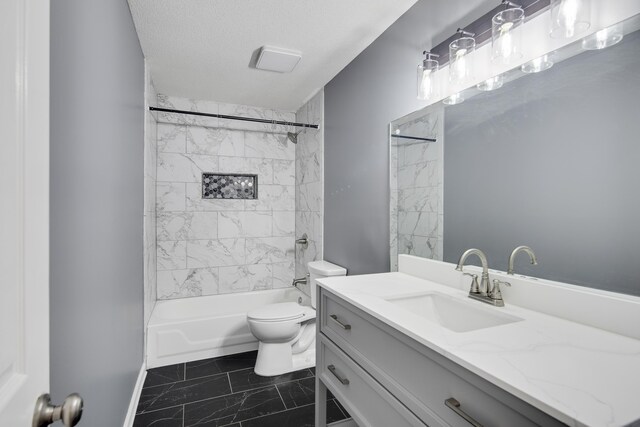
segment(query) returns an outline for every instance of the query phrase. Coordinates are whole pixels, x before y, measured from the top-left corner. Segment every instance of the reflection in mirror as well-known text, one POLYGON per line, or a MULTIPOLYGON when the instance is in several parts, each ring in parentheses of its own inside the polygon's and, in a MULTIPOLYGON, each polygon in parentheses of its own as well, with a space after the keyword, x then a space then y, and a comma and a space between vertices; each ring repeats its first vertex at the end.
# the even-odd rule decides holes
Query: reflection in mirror
POLYGON ((391 123, 390 132, 414 133, 437 138, 435 143, 410 143, 391 140, 391 266, 397 267, 397 254, 411 254, 455 263, 465 248, 478 247, 488 255, 490 268, 506 271, 509 254, 518 245, 532 246, 539 260, 539 266, 531 266, 527 256, 517 257, 515 265, 516 273, 634 295, 640 295, 640 156, 640 36, 636 18, 625 23, 624 40, 603 50, 584 50, 581 41, 553 54, 554 66, 540 73, 525 74, 519 68, 506 74, 502 87, 492 91, 465 90, 463 103, 455 105, 433 105, 391 123))

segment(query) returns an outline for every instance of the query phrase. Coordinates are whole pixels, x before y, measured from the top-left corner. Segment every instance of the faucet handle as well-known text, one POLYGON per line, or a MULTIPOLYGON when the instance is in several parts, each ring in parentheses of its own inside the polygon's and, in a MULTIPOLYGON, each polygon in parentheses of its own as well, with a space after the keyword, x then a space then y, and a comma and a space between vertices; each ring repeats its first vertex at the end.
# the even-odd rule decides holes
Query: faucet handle
POLYGON ((467 273, 463 273, 463 276, 470 276, 472 279, 470 291, 470 293, 478 294, 480 293, 478 281, 478 275, 476 274, 467 273))
POLYGON ((503 300, 502 296, 500 286, 503 285, 510 287, 511 285, 510 283, 505 281, 501 281, 497 279, 494 279, 492 283, 493 283, 493 287, 490 293, 491 298, 494 300, 503 300))

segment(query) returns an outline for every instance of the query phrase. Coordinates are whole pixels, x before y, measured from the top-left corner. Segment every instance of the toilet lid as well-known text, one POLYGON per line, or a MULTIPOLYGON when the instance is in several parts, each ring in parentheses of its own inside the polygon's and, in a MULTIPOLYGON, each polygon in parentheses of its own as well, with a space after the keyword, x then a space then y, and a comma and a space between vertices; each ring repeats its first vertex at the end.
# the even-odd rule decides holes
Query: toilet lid
POLYGON ((256 320, 267 321, 292 320, 303 316, 304 312, 304 307, 294 302, 286 302, 271 304, 249 311, 247 315, 248 318, 256 320))

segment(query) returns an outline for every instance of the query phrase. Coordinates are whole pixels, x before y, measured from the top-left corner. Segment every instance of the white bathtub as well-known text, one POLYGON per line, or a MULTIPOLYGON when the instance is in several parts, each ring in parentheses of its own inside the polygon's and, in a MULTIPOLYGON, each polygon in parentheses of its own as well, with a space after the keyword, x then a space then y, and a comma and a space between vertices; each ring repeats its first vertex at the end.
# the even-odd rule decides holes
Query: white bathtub
POLYGON ((304 304, 309 304, 308 299, 303 293, 294 288, 289 288, 234 294, 229 294, 161 301, 156 302, 148 325, 146 367, 151 368, 189 361, 197 360, 258 349, 258 343, 249 330, 246 320, 246 315, 248 311, 266 304, 289 301, 298 301, 301 297, 304 304))

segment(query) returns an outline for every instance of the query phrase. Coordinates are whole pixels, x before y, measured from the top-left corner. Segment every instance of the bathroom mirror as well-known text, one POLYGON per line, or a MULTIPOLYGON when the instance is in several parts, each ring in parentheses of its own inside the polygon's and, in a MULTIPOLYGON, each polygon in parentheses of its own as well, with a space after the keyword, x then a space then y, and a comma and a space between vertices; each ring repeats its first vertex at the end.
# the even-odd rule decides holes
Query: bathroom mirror
POLYGON ((552 67, 536 73, 525 73, 519 68, 504 74, 503 87, 490 91, 468 89, 463 94, 466 101, 455 105, 435 104, 392 122, 390 128, 391 269, 397 269, 397 254, 410 254, 455 263, 466 248, 477 247, 487 254, 491 268, 505 271, 511 250, 520 245, 532 246, 540 263, 533 267, 525 254, 516 259, 516 273, 633 295, 640 295, 640 159, 640 33, 636 17, 624 22, 624 39, 616 44, 600 50, 585 50, 581 40, 549 55, 552 67))

